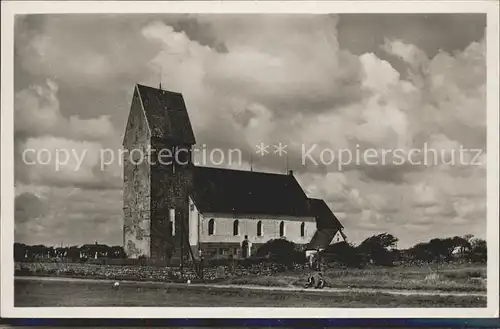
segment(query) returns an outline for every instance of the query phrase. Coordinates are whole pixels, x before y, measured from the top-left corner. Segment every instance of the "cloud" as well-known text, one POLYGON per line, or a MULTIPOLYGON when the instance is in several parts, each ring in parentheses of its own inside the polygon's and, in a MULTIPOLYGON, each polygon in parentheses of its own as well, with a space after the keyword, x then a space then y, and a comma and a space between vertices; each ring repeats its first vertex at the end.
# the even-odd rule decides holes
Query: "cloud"
POLYGON ((487 205, 485 200, 478 201, 473 199, 472 200, 467 198, 461 198, 454 204, 456 213, 458 218, 464 218, 470 221, 475 221, 473 222, 479 221, 486 216, 487 205))
POLYGON ((410 70, 410 77, 415 79, 415 75, 423 75, 427 74, 427 66, 429 62, 428 58, 424 51, 423 51, 416 46, 412 44, 408 44, 400 40, 385 40, 383 48, 386 52, 397 57, 409 65, 408 69, 410 70))
MULTIPOLYGON (((404 20, 396 19, 402 31, 374 26, 359 39, 342 40, 349 17, 328 15, 211 15, 64 16, 25 17, 16 28, 16 61, 21 70, 18 76, 30 83, 16 92, 16 151, 34 147, 88 149, 89 154, 80 173, 72 172, 73 161, 57 174, 47 166, 19 166, 16 157, 16 182, 51 186, 59 190, 76 186, 84 188, 120 188, 121 168, 109 167, 105 173, 96 170, 99 157, 97 150, 103 147, 117 148, 125 125, 133 85, 138 82, 154 86, 161 80, 164 88, 183 93, 198 142, 212 148, 241 149, 246 167, 257 144, 282 142, 288 145, 288 163, 310 195, 325 199, 355 239, 388 229, 409 244, 437 232, 448 232, 449 223, 454 223, 456 232, 470 230, 465 224, 468 220, 473 234, 484 232, 485 167, 441 165, 433 166, 415 166, 405 161, 401 164, 372 165, 365 162, 347 165, 338 173, 337 164, 317 166, 301 164, 301 146, 319 145, 313 155, 317 159, 322 149, 400 149, 405 156, 412 148, 421 149, 425 143, 449 155, 462 145, 467 148, 486 148, 485 59, 485 39, 453 37, 448 27, 442 26, 431 35, 417 38, 404 20), (358 52, 345 47, 357 42, 373 45, 358 52)), ((255 168, 283 173, 285 160, 275 155, 252 159, 255 168)), ((415 26, 427 30, 427 17, 415 26)), ((454 15, 453 26, 463 19, 454 15)))
POLYGON ((44 216, 47 210, 47 206, 44 200, 43 200, 33 193, 26 192, 19 195, 15 198, 15 223, 24 223, 31 220, 44 216))
POLYGON ((14 126, 15 138, 15 172, 17 179, 26 183, 60 186, 77 186, 89 188, 121 188, 120 177, 121 177, 120 164, 116 160, 111 167, 101 171, 101 152, 112 144, 114 153, 118 154, 118 148, 113 140, 117 140, 118 134, 110 120, 110 115, 101 115, 97 117, 81 119, 80 115, 62 116, 58 94, 58 86, 56 82, 50 79, 46 79, 45 83, 33 85, 16 93, 15 98, 15 122, 14 126), (57 162, 63 162, 57 168, 57 162))
POLYGON ((442 133, 466 146, 485 146, 486 113, 485 94, 486 79, 485 42, 484 38, 479 42, 473 42, 462 51, 452 54, 442 51, 432 58, 428 58, 421 50, 412 45, 407 45, 399 41, 386 41, 384 48, 391 54, 402 58, 411 72, 409 80, 418 90, 414 103, 409 106, 411 118, 416 133, 415 138, 420 140, 425 136, 442 133))
POLYGON ((26 71, 35 76, 41 77, 56 78, 63 83, 79 88, 99 89, 104 87, 113 89, 123 87, 122 83, 141 74, 142 63, 150 59, 153 51, 139 36, 138 32, 145 19, 130 20, 125 16, 105 15, 51 15, 50 19, 45 19, 38 15, 32 15, 20 16, 16 18, 16 35, 15 50, 19 57, 19 64, 26 71))
POLYGON ((413 190, 414 192, 413 200, 416 207, 431 207, 436 205, 440 201, 438 201, 440 197, 440 193, 435 187, 431 186, 424 182, 423 182, 414 186, 413 190))
POLYGON ((36 217, 32 216, 21 222, 18 220, 16 212, 16 232, 15 237, 16 241, 32 244, 44 243, 50 245, 59 245, 62 241, 63 245, 72 245, 90 243, 94 241, 104 242, 110 244, 121 244, 123 216, 120 202, 122 197, 121 190, 91 190, 68 187, 18 185, 19 191, 32 190, 37 190, 39 201, 33 202, 34 198, 30 192, 22 192, 16 198, 16 207, 22 207, 36 213, 36 217), (43 206, 38 205, 43 201, 43 206))
POLYGON ((115 130, 109 119, 109 115, 102 115, 96 118, 81 119, 79 115, 73 115, 68 118, 64 117, 60 110, 60 103, 57 94, 58 90, 58 86, 56 82, 47 78, 44 85, 34 85, 16 93, 14 102, 15 106, 15 133, 23 137, 51 136, 66 137, 76 140, 99 140, 107 138, 116 134, 115 130))
MULTIPOLYGON (((121 188, 122 184, 121 179, 120 163, 118 160, 114 161, 110 167, 101 166, 102 162, 103 148, 100 143, 92 142, 82 142, 54 137, 41 137, 37 138, 29 138, 19 146, 20 151, 24 156, 17 165, 21 169, 24 174, 20 180, 26 182, 33 184, 53 186, 73 186, 94 189, 121 188)), ((119 152, 114 149, 116 157, 119 152)))

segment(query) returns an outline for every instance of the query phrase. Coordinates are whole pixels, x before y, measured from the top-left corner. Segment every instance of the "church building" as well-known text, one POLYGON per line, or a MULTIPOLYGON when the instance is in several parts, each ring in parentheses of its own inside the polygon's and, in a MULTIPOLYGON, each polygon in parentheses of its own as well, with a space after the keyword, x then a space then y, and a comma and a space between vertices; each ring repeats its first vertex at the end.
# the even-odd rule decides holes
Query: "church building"
POLYGON ((134 91, 123 143, 125 153, 123 161, 124 170, 123 203, 124 217, 123 240, 125 252, 129 258, 149 258, 167 261, 182 254, 197 257, 200 253, 206 258, 248 257, 256 251, 259 246, 272 239, 283 238, 310 249, 316 250, 346 239, 342 225, 323 200, 308 198, 291 171, 286 174, 280 174, 197 166, 192 162, 192 148, 196 141, 184 100, 180 93, 140 85, 136 85, 134 91), (169 161, 159 161, 160 153, 178 156, 169 161), (249 243, 244 256, 241 245, 244 240, 249 243))

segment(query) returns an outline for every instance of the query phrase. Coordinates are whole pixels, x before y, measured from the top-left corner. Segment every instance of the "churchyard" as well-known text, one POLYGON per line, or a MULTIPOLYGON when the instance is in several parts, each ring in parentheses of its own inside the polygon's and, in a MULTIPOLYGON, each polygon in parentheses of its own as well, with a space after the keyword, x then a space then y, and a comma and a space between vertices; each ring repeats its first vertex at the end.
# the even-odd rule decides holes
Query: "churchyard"
MULTIPOLYGON (((390 249, 388 244, 394 243, 395 238, 385 233, 367 239, 358 246, 342 243, 333 244, 313 259, 313 265, 304 257, 304 253, 297 245, 282 239, 273 240, 259 248, 254 257, 247 259, 209 259, 204 262, 202 278, 195 270, 196 266, 188 260, 182 268, 174 264, 169 265, 154 263, 147 259, 107 258, 81 258, 76 260, 54 257, 33 257, 23 258, 25 254, 19 252, 15 263, 16 291, 16 303, 23 306, 36 305, 52 306, 56 304, 65 305, 75 303, 81 306, 100 305, 154 305, 149 303, 159 300, 155 306, 204 306, 199 304, 211 298, 222 300, 230 306, 298 306, 347 307, 388 307, 393 304, 402 307, 483 307, 486 303, 486 247, 482 240, 473 241, 470 245, 454 245, 463 240, 459 238, 434 239, 427 243, 421 243, 407 250, 390 249), (326 284, 323 290, 303 289, 309 276, 322 271, 326 284), (72 302, 65 300, 65 295, 72 296, 72 302), (119 289, 113 289, 114 282, 119 284, 119 289), (145 297, 151 293, 151 300, 145 297)), ((212 305, 225 306, 218 302, 212 305)))

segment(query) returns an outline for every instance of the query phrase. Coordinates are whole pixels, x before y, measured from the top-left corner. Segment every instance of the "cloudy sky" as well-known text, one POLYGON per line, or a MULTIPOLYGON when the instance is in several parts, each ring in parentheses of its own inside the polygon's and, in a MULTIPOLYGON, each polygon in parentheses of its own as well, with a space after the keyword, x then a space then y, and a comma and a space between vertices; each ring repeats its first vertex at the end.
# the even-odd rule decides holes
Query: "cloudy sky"
MULTIPOLYGON (((486 226, 486 188, 485 151, 479 159, 484 165, 437 164, 433 166, 356 163, 339 170, 337 165, 301 165, 301 146, 319 145, 312 154, 318 159, 321 149, 399 149, 406 153, 427 146, 444 151, 445 158, 458 148, 486 149, 485 64, 485 15, 406 15, 351 14, 338 16, 328 15, 33 15, 17 17, 15 28, 15 179, 16 183, 15 240, 26 243, 81 244, 96 241, 111 244, 122 244, 122 171, 117 161, 101 171, 99 151, 104 148, 120 149, 134 84, 158 85, 161 77, 163 88, 183 93, 198 143, 209 148, 242 149, 243 163, 240 169, 247 169, 250 155, 261 142, 272 145, 281 142, 288 145, 288 164, 309 196, 324 198, 341 220, 351 241, 356 242, 376 233, 389 232, 397 236, 402 248, 434 237, 472 234, 484 238, 486 226), (86 155, 78 171, 73 159, 56 171, 54 163, 26 165, 20 156, 25 149, 71 150, 86 155)), ((281 172, 286 170, 284 158, 270 153, 264 157, 252 156, 254 170, 281 172)))

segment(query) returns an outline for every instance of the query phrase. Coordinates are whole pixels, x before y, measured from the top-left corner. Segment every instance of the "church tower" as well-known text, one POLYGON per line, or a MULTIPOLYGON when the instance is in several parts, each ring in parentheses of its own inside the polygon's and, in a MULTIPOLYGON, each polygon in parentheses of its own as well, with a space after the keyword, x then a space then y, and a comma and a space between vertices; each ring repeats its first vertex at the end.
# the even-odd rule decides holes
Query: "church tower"
POLYGON ((124 246, 127 256, 131 258, 144 257, 167 261, 178 252, 182 244, 188 249, 187 243, 189 204, 188 194, 192 187, 193 176, 192 147, 196 142, 183 97, 178 93, 136 84, 123 143, 124 149, 124 185, 123 189, 124 211, 124 246))

